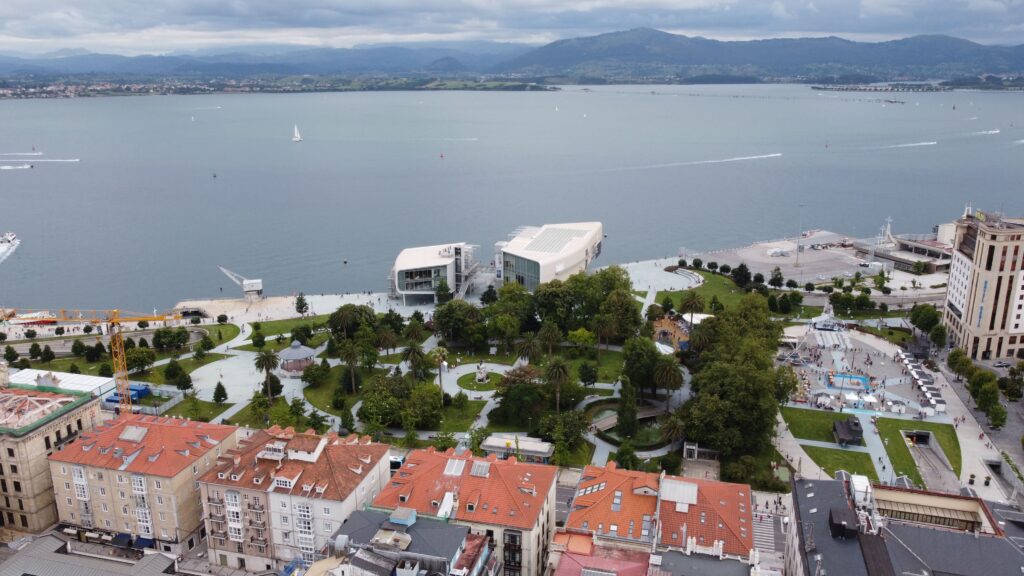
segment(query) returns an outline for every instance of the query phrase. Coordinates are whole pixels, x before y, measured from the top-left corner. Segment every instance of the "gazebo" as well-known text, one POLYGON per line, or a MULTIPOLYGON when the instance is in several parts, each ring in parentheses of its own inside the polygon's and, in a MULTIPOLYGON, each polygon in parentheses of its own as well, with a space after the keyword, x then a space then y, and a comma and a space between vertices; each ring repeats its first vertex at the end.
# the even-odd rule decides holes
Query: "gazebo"
POLYGON ((296 340, 293 340, 288 348, 283 349, 278 355, 281 369, 288 372, 302 372, 305 368, 314 363, 315 350, 303 345, 296 340))

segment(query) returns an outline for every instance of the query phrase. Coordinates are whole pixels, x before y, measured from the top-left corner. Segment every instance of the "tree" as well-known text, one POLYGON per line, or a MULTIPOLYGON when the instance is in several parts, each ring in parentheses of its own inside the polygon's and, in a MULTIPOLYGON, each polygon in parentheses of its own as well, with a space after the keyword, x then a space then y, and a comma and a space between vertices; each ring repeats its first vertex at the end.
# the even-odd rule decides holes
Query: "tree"
MULTIPOLYGON (((674 356, 670 355, 660 355, 657 359, 655 363, 653 375, 654 381, 657 387, 669 391, 669 398, 671 395, 671 391, 677 390, 683 385, 683 377, 678 362, 674 356)), ((670 409, 670 402, 666 397, 666 414, 670 409)))
POLYGON ((790 279, 786 280, 786 287, 790 289, 795 289, 799 287, 799 286, 798 282, 794 279, 790 278, 790 279))
POLYGON ((30 347, 29 351, 29 355, 30 359, 35 360, 41 356, 42 350, 38 343, 39 342, 33 342, 30 347))
POLYGON ((262 350, 256 354, 254 361, 254 365, 256 369, 265 373, 264 384, 269 402, 273 400, 274 393, 271 386, 271 378, 272 372, 278 368, 280 364, 280 359, 276 352, 272 350, 262 350))
POLYGON ((660 428, 663 439, 668 442, 675 442, 685 439, 685 424, 679 411, 668 416, 662 423, 660 428))
POLYGON ((687 260, 683 258, 679 258, 677 261, 677 266, 680 268, 687 268, 687 260))
POLYGON ((376 324, 376 314, 372 307, 365 305, 345 304, 340 307, 330 315, 327 321, 327 325, 334 336, 340 339, 343 337, 348 338, 352 338, 361 325, 368 324, 372 329, 376 324))
POLYGON ((43 363, 48 363, 54 360, 55 355, 51 348, 47 344, 43 349, 41 355, 41 359, 43 363))
POLYGON ((85 358, 88 363, 93 363, 99 360, 105 352, 105 349, 102 343, 98 342, 93 346, 86 346, 85 351, 85 358))
POLYGON ((657 349, 652 341, 647 338, 636 337, 627 340, 623 348, 623 355, 624 359, 623 370, 624 375, 631 381, 641 395, 645 388, 653 389, 655 385, 654 380, 654 374, 655 364, 659 356, 657 349))
POLYGON ((538 337, 532 332, 524 332, 518 344, 517 349, 518 358, 524 358, 530 363, 536 363, 542 357, 544 352, 542 343, 538 337))
POLYGON ((967 373, 968 369, 972 364, 965 351, 959 348, 955 348, 949 352, 947 359, 947 366, 953 371, 959 381, 967 373))
POLYGON ((330 375, 330 370, 329 365, 326 369, 323 365, 312 363, 304 369, 300 379, 312 388, 318 387, 328 382, 330 375))
POLYGON ((714 261, 711 261, 707 263, 707 269, 713 272, 717 271, 718 269, 718 263, 714 261))
POLYGON ((81 373, 81 369, 79 368, 77 364, 73 363, 69 366, 68 372, 74 374, 79 374, 81 373))
POLYGON ((486 438, 490 436, 490 431, 483 427, 473 427, 468 430, 467 434, 469 441, 470 450, 476 455, 482 455, 481 448, 482 443, 486 438))
POLYGON ((631 470, 635 470, 639 469, 641 464, 631 441, 627 439, 621 443, 615 455, 615 461, 620 468, 631 470))
POLYGON ((703 263, 702 259, 698 258, 694 258, 691 262, 691 267, 694 269, 700 269, 703 267, 703 263))
POLYGON ((437 304, 443 304, 452 300, 453 296, 452 292, 445 278, 441 278, 435 288, 435 299, 437 304))
POLYGON ((947 330, 945 325, 941 324, 937 324, 929 331, 929 339, 936 347, 941 348, 945 347, 947 340, 947 330))
POLYGON ((910 315, 910 320, 912 325, 926 334, 928 334, 935 326, 939 324, 941 318, 934 305, 928 304, 915 305, 911 310, 910 315))
POLYGON ((815 285, 811 282, 807 282, 804 286, 804 290, 809 293, 813 292, 815 289, 815 285))
POLYGON ((615 332, 615 327, 612 319, 607 314, 596 314, 592 319, 591 326, 597 337, 597 358, 600 362, 601 343, 603 338, 605 344, 608 345, 608 340, 615 332))
POLYGON ((578 368, 578 377, 581 383, 586 387, 592 386, 596 383, 598 376, 598 370, 595 365, 587 362, 582 362, 578 368))
POLYGON ((143 330, 149 327, 149 322, 145 320, 142 320, 137 323, 138 328, 143 329, 143 330))
POLYGON ((1007 418, 1007 409, 998 403, 996 403, 986 412, 989 419, 990 426, 994 428, 1000 428, 1006 424, 1007 418))
POLYGON ((568 333, 568 339, 575 347, 584 349, 589 348, 595 345, 597 340, 595 334, 584 327, 581 327, 568 333))
POLYGON ((769 285, 777 289, 782 287, 784 283, 784 278, 780 269, 777 265, 771 272, 770 278, 768 282, 769 285))
POLYGON ((1009 368, 1004 389, 1004 393, 1009 401, 1019 401, 1024 393, 1024 360, 1009 368))
POLYGON ((269 398, 263 393, 263 392, 257 391, 252 394, 249 406, 250 411, 258 422, 267 422, 267 419, 271 405, 269 398))
MULTIPOLYGON (((389 353, 399 345, 398 337, 393 329, 387 325, 382 325, 377 332, 377 346, 389 353)), ((333 337, 330 342, 334 342, 333 337)))
POLYGON ((307 426, 315 430, 318 434, 322 434, 328 427, 328 423, 324 415, 320 412, 316 410, 312 410, 307 419, 307 426))
POLYGON ((182 371, 178 376, 169 382, 173 385, 180 390, 187 390, 192 389, 193 385, 190 375, 182 371))
POLYGON ((164 376, 166 381, 172 381, 184 372, 177 360, 172 358, 169 362, 165 367, 163 371, 164 376))
POLYGON ((458 441, 455 437, 454 433, 443 431, 437 434, 433 442, 436 449, 440 451, 445 451, 450 448, 454 448, 458 445, 458 441))
POLYGON ((109 363, 104 362, 99 366, 98 371, 98 375, 102 377, 113 377, 114 375, 113 369, 109 363))
POLYGON ((145 338, 140 337, 138 345, 141 348, 149 348, 150 346, 148 342, 145 338))
POLYGON ((702 296, 694 290, 686 290, 682 295, 679 307, 679 312, 685 314, 689 314, 689 320, 692 328, 693 323, 693 313, 702 313, 704 309, 704 301, 702 296))
POLYGON ((300 316, 304 316, 309 310, 309 305, 305 296, 301 291, 295 299, 294 307, 296 311, 300 316))
POLYGON ((661 306, 664 312, 671 312, 674 308, 674 303, 670 294, 666 294, 661 303, 661 306))
POLYGON ((555 389, 555 395, 556 413, 560 413, 561 403, 561 396, 562 386, 569 383, 570 377, 568 364, 561 357, 555 357, 549 362, 545 372, 546 382, 555 389))
POLYGON ((720 274, 726 275, 730 275, 732 269, 730 265, 726 264, 722 264, 719 268, 718 270, 720 274))
POLYGON ((497 301, 498 297, 497 291, 495 289, 492 283, 482 294, 480 300, 482 304, 487 305, 492 304, 497 301))
MULTIPOLYGON (((146 348, 133 348, 125 351, 125 361, 127 369, 132 372, 145 372, 156 360, 156 356, 153 350, 146 348)), ((177 365, 176 360, 172 359, 169 364, 177 365)))
POLYGON ((219 406, 224 404, 228 398, 227 392, 222 382, 218 381, 215 388, 213 395, 213 401, 219 406))
POLYGON ((221 314, 216 317, 217 324, 223 324, 227 323, 228 319, 228 318, 227 314, 221 314))
POLYGON ((8 345, 5 348, 4 357, 8 364, 13 364, 18 359, 19 355, 12 346, 8 345))
POLYGON ((635 335, 643 323, 636 301, 630 291, 623 289, 616 289, 611 292, 600 305, 601 314, 608 316, 611 324, 614 328, 614 334, 620 338, 628 338, 635 335))
POLYGON ((354 396, 357 393, 355 371, 360 358, 359 350, 353 339, 347 338, 341 342, 339 349, 339 356, 348 369, 350 376, 351 392, 354 396))
POLYGON ((3 332, 0 332, 0 342, 2 342, 6 341, 7 337, 7 334, 3 332))
POLYGON ((738 267, 732 269, 730 275, 736 285, 740 288, 745 288, 751 281, 751 274, 749 269, 744 262, 737 266, 738 267))
POLYGON ((82 329, 84 334, 90 334, 93 330, 93 326, 89 324, 87 324, 82 329))
POLYGON ((430 357, 433 363, 437 366, 438 372, 438 386, 443 391, 443 372, 442 367, 447 360, 448 356, 448 350, 443 347, 439 346, 430 351, 430 357))
POLYGON ((982 386, 975 398, 978 408, 984 412, 988 413, 993 407, 999 404, 999 390, 997 382, 989 381, 982 386))
POLYGON ((426 371, 424 367, 427 361, 427 357, 421 345, 418 341, 408 341, 406 345, 405 349, 402 353, 402 360, 407 363, 414 377, 421 380, 425 375, 426 371))
POLYGON ((623 376, 621 380, 621 396, 618 410, 617 431, 621 437, 626 438, 632 437, 636 434, 638 427, 637 414, 638 413, 636 391, 632 382, 628 377, 623 376))
POLYGON ((300 424, 306 416, 307 408, 305 400, 301 397, 295 397, 290 400, 288 411, 296 425, 300 425, 300 424))
POLYGON ((538 341, 547 348, 548 355, 552 355, 554 347, 560 345, 563 340, 563 334, 558 325, 553 322, 544 322, 541 326, 537 336, 538 341))
POLYGON ((86 347, 84 343, 79 338, 73 341, 71 348, 72 355, 76 357, 81 357, 84 355, 86 347))

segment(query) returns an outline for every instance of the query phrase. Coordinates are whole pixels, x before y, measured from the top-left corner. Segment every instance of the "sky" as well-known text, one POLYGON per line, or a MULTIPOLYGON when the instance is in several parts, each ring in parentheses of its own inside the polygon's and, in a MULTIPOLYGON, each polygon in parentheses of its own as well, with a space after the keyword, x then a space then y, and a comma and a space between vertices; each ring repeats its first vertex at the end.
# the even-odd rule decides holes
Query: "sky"
POLYGON ((42 53, 64 49, 79 49, 120 54, 163 53, 242 45, 291 44, 314 47, 350 47, 363 44, 481 40, 540 44, 559 39, 640 27, 651 27, 672 32, 726 40, 835 35, 856 40, 877 41, 922 34, 948 34, 987 44, 1024 44, 1024 0, 1 0, 0 5, 0 52, 42 53))

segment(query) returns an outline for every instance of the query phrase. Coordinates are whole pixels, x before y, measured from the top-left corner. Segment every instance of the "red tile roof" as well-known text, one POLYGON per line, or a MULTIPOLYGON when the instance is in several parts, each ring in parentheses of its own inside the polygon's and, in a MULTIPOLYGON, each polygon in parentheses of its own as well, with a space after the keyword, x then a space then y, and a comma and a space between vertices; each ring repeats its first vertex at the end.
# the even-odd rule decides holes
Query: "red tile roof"
POLYGON ((746 557, 753 547, 753 531, 751 523, 751 490, 749 485, 711 481, 619 469, 612 461, 607 467, 587 466, 582 474, 569 516, 566 522, 566 528, 594 531, 601 529, 606 536, 612 525, 616 525, 618 538, 641 540, 644 515, 654 519, 656 509, 660 527, 658 544, 685 549, 687 537, 695 537, 699 546, 711 546, 715 541, 722 540, 726 554, 746 557), (694 501, 685 507, 663 498, 664 480, 695 486, 694 501), (633 533, 629 532, 631 520, 633 524, 633 533), (615 501, 617 493, 620 501, 616 506, 615 501))
POLYGON ((237 427, 189 420, 133 414, 122 416, 101 426, 90 432, 82 434, 79 439, 48 458, 52 461, 172 478, 199 460, 211 450, 236 433, 237 427))
POLYGON ((499 460, 495 457, 477 458, 468 453, 457 454, 452 450, 442 453, 430 448, 411 452, 385 489, 374 502, 375 506, 391 509, 401 506, 415 508, 419 514, 436 516, 440 510, 433 502, 442 503, 446 493, 451 492, 457 501, 450 517, 462 521, 529 529, 536 525, 543 506, 554 484, 557 468, 549 465, 522 463, 513 458, 499 460))
POLYGON ((341 439, 334 432, 321 436, 309 432, 297 433, 291 428, 282 429, 276 426, 264 431, 257 431, 249 438, 240 442, 238 448, 222 455, 216 466, 202 477, 200 481, 216 485, 288 494, 305 495, 315 498, 343 501, 352 493, 382 459, 387 457, 389 445, 371 442, 369 437, 353 435, 341 439), (326 443, 315 462, 287 458, 288 451, 315 453, 322 440, 326 443), (291 489, 273 486, 276 475, 296 479, 291 489), (281 446, 283 451, 280 458, 273 458, 264 452, 269 445, 281 446))
POLYGON ((588 554, 567 551, 562 554, 554 573, 555 576, 580 576, 584 569, 605 571, 620 576, 647 576, 650 553, 614 547, 594 546, 588 554))

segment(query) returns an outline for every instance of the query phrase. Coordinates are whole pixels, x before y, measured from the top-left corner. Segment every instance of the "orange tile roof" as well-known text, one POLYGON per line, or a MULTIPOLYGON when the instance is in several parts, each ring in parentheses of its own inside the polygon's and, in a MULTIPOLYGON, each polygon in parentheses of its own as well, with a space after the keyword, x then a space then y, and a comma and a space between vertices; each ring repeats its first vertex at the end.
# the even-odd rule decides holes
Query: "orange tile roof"
POLYGON ((239 448, 223 455, 215 466, 201 478, 202 482, 223 486, 287 494, 306 495, 310 497, 342 501, 366 478, 370 470, 387 456, 389 445, 371 442, 369 438, 356 435, 340 438, 334 432, 321 437, 309 432, 297 433, 291 428, 282 429, 275 426, 263 431, 258 431, 240 443, 239 448), (270 444, 283 444, 285 453, 289 450, 313 453, 325 438, 326 444, 315 462, 291 459, 283 455, 279 460, 262 453, 270 444), (273 486, 276 475, 296 479, 292 489, 273 486), (313 486, 309 491, 305 490, 306 486, 313 486))
POLYGON ((572 529, 601 530, 606 535, 615 524, 618 537, 639 540, 642 536, 643 516, 654 518, 656 511, 660 527, 656 535, 660 545, 684 548, 688 537, 696 537, 698 545, 707 546, 718 540, 723 541, 725 553, 745 557, 753 547, 753 536, 750 486, 746 485, 672 476, 661 477, 657 474, 620 469, 612 462, 605 467, 587 466, 584 470, 565 526, 572 529), (696 501, 683 510, 677 510, 676 503, 661 499, 662 479, 674 480, 696 486, 696 501), (620 500, 617 510, 613 510, 617 492, 620 500), (628 531, 633 521, 633 533, 628 531))
POLYGON ((452 492, 458 502, 449 517, 462 521, 529 529, 536 525, 541 511, 555 481, 557 468, 549 465, 518 462, 515 458, 499 461, 495 456, 477 458, 468 453, 457 454, 451 449, 443 453, 430 449, 412 451, 386 487, 374 502, 375 506, 391 509, 401 506, 415 508, 419 514, 437 515, 439 509, 433 502, 442 502, 446 493, 452 492), (473 475, 475 462, 480 470, 473 475), (481 470, 486 467, 486 476, 481 470), (408 498, 403 501, 400 496, 408 498))
POLYGON ((122 416, 80 436, 80 438, 48 458, 52 461, 165 477, 173 477, 199 460, 211 450, 236 432, 237 427, 189 420, 134 414, 122 416))

